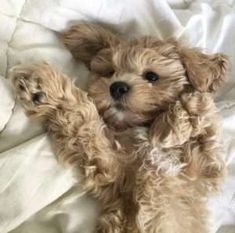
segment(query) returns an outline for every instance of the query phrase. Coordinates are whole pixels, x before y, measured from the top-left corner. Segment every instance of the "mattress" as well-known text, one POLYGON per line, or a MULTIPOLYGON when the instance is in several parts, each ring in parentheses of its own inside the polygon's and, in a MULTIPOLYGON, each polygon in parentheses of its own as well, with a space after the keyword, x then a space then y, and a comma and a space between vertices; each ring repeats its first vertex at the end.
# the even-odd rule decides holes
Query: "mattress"
POLYGON ((91 233, 94 227, 99 208, 97 202, 85 194, 69 168, 64 167, 57 163, 46 134, 39 123, 28 119, 15 99, 6 76, 8 69, 17 64, 45 60, 58 66, 60 70, 76 80, 78 86, 86 88, 89 73, 83 65, 76 62, 71 55, 58 39, 56 33, 72 23, 81 20, 96 22, 110 27, 129 38, 144 35, 152 35, 160 39, 175 37, 180 39, 189 45, 202 47, 209 52, 225 52, 230 58, 231 68, 229 81, 216 97, 216 103, 219 109, 221 134, 223 139, 225 160, 227 166, 228 174, 218 194, 212 197, 208 202, 211 224, 211 233, 235 233, 235 76, 235 70, 233 65, 235 60, 235 0, 188 1, 174 0, 165 1, 161 0, 88 0, 0 0, 0 7, 0 148, 0 233, 91 233))

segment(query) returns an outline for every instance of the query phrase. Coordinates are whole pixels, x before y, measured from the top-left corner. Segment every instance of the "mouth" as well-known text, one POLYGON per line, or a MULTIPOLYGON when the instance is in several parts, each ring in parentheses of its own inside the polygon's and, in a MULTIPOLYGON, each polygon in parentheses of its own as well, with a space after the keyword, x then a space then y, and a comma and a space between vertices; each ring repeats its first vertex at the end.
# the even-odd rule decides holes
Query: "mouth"
POLYGON ((139 126, 147 124, 146 123, 149 119, 147 116, 133 112, 124 105, 121 103, 117 103, 115 104, 104 112, 103 117, 103 118, 105 122, 109 127, 110 128, 116 131, 123 131, 129 128, 131 128, 135 126, 139 126))
POLYGON ((104 120, 109 127, 114 129, 118 131, 120 131, 124 130, 128 127, 125 117, 126 119, 126 112, 121 104, 118 104, 111 107, 104 112, 103 117, 104 120))
POLYGON ((113 106, 114 106, 114 109, 115 107, 118 111, 122 112, 129 111, 127 107, 127 105, 126 107, 123 101, 124 100, 118 100, 120 101, 116 101, 113 106))

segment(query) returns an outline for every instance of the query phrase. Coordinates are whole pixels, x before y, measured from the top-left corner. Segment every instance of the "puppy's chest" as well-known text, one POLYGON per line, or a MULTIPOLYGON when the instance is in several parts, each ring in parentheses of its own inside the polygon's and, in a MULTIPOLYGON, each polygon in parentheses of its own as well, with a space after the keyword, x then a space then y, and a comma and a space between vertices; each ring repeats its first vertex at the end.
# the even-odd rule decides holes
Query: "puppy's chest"
POLYGON ((128 130, 124 132, 115 134, 116 139, 125 152, 123 160, 129 160, 132 165, 130 166, 144 167, 146 170, 155 169, 158 174, 161 173, 161 174, 172 175, 174 176, 180 173, 185 164, 182 162, 182 158, 184 155, 182 147, 176 148, 171 148, 165 149, 158 147, 153 147, 149 140, 148 129, 140 127, 141 128, 135 128, 128 130))
POLYGON ((120 146, 125 153, 126 154, 131 155, 136 157, 137 155, 141 156, 141 154, 147 153, 149 152, 146 152, 151 150, 151 146, 148 139, 148 129, 143 127, 135 127, 137 128, 132 128, 124 131, 122 132, 114 132, 116 141, 120 144, 120 146))

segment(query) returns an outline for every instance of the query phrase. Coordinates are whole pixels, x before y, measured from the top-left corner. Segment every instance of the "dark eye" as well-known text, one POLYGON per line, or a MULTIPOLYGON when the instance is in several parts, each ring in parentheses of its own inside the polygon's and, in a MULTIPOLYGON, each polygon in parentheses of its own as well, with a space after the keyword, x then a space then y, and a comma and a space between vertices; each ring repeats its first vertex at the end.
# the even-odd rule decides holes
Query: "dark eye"
POLYGON ((158 80, 159 79, 159 75, 157 73, 150 71, 146 71, 143 76, 144 78, 150 82, 154 82, 158 80))
POLYGON ((106 71, 108 72, 104 74, 104 76, 110 78, 108 77, 112 77, 115 72, 114 70, 109 70, 111 71, 106 71))

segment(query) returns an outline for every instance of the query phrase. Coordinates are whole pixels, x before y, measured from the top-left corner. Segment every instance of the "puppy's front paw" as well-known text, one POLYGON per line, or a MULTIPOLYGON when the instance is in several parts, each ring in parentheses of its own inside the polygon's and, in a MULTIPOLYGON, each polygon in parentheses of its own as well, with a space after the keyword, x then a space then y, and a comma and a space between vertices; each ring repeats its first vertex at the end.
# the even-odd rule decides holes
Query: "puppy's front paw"
POLYGON ((158 116, 153 123, 150 130, 150 139, 153 145, 155 146, 159 146, 164 148, 168 148, 183 144, 184 143, 190 138, 193 129, 191 124, 190 117, 183 107, 179 101, 173 105, 169 107, 169 109, 158 116))
POLYGON ((30 65, 19 65, 12 68, 9 73, 9 77, 13 87, 16 93, 17 98, 18 98, 25 109, 28 115, 36 114, 41 115, 45 114, 45 111, 52 107, 56 105, 56 100, 62 96, 63 91, 61 83, 62 83, 60 78, 56 71, 52 67, 46 63, 40 63, 42 64, 30 65))

